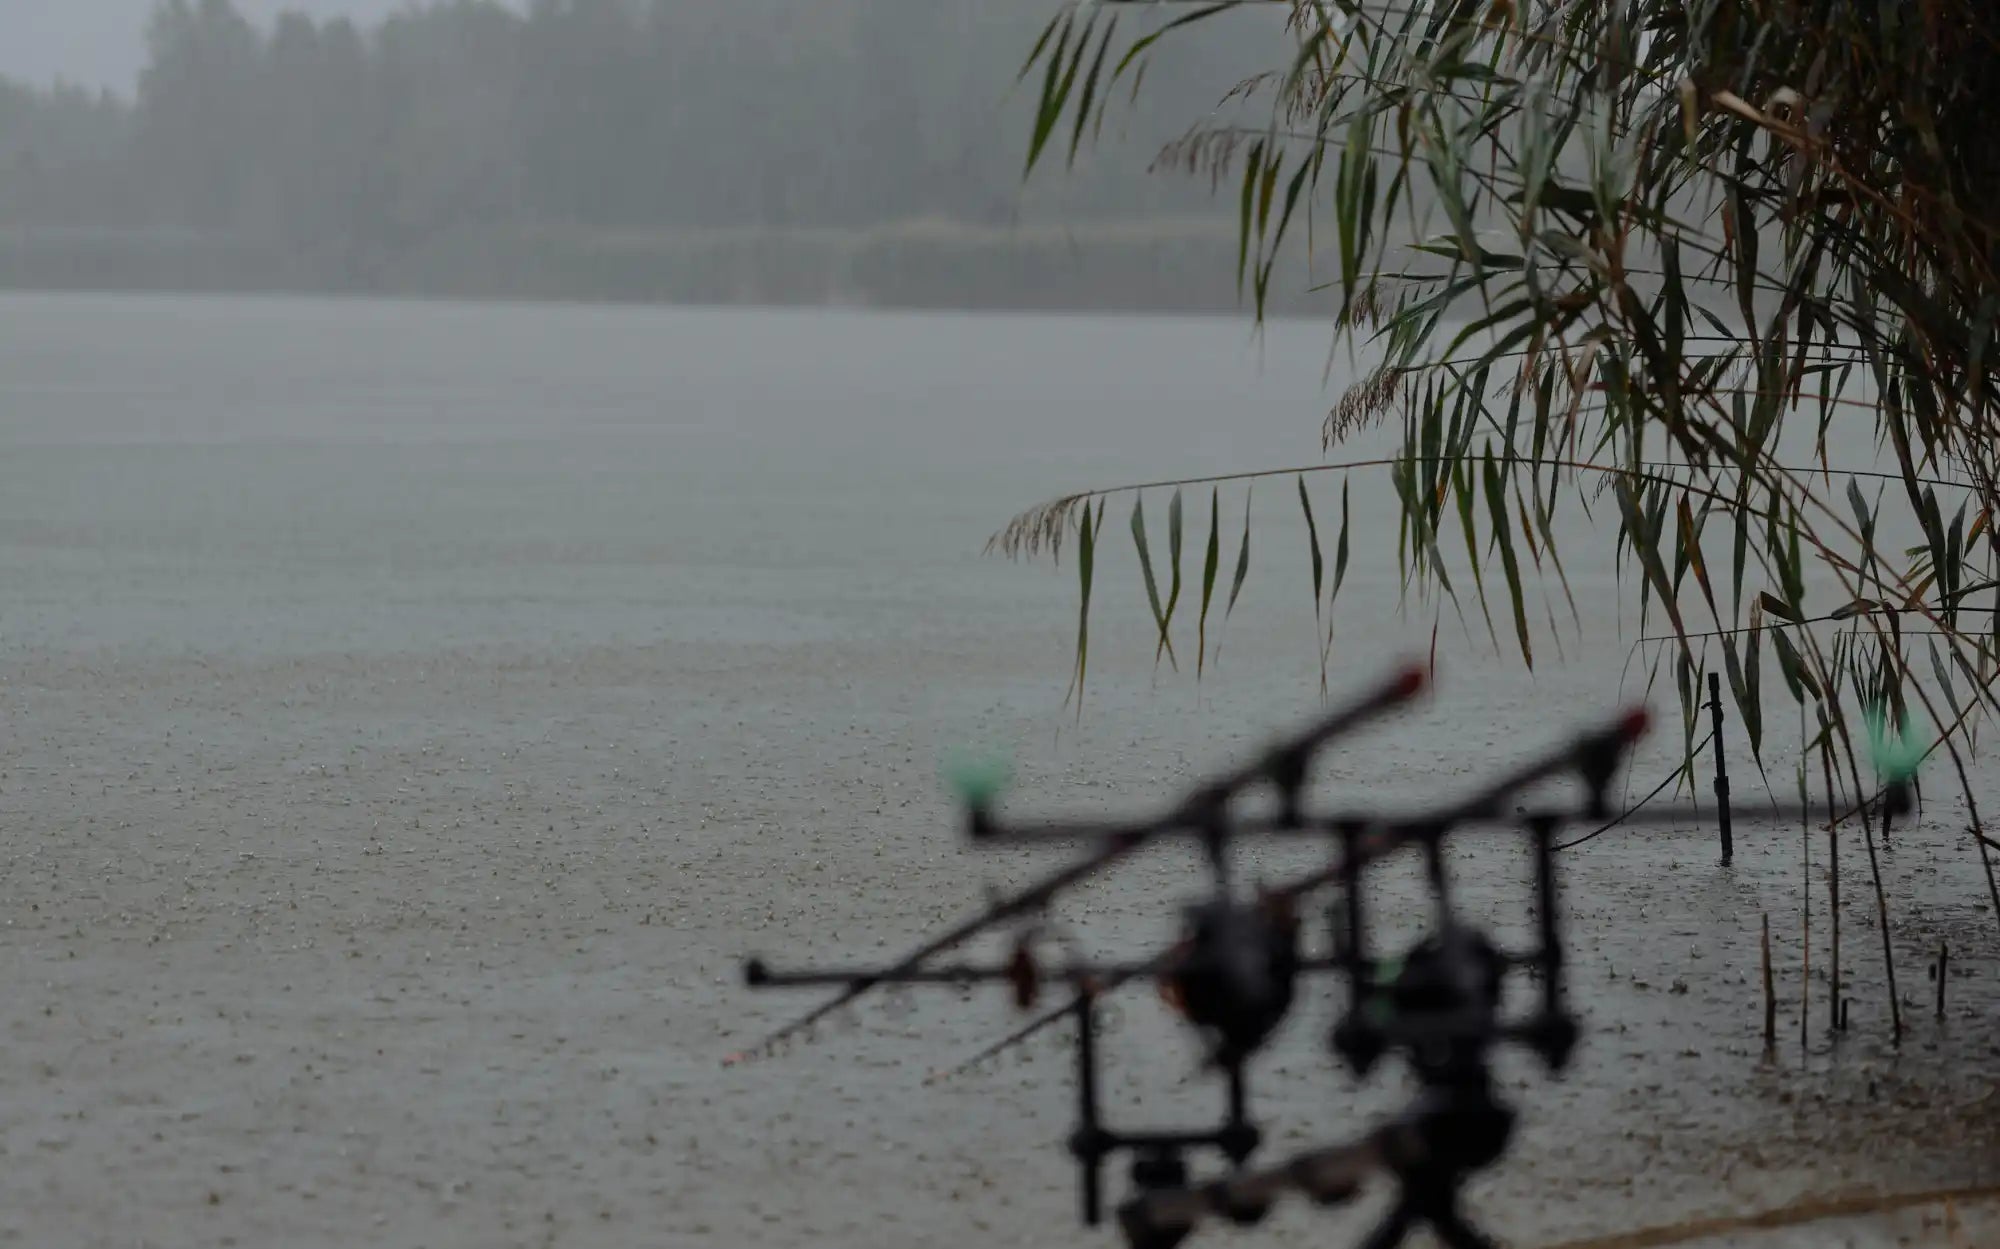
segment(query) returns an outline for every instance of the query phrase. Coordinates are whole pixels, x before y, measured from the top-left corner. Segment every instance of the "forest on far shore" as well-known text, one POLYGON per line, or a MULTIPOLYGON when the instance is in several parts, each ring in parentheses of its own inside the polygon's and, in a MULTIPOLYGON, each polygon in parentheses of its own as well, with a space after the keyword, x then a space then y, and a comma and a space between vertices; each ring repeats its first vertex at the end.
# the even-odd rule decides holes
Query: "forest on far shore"
POLYGON ((1160 147, 1206 116, 1244 76, 1283 59, 1282 27, 1268 14, 1245 12, 1152 65, 1142 95, 1076 163, 1021 176, 1035 83, 1016 84, 1020 63, 1049 15, 1040 5, 989 0, 535 0, 523 10, 489 0, 430 0, 372 26, 289 14, 263 28, 227 0, 162 0, 147 30, 148 62, 131 96, 60 85, 42 89, 0 80, 0 285, 37 288, 339 291, 448 296, 1019 307, 1210 308, 1234 305, 1235 194, 1181 172, 1148 169, 1160 147))

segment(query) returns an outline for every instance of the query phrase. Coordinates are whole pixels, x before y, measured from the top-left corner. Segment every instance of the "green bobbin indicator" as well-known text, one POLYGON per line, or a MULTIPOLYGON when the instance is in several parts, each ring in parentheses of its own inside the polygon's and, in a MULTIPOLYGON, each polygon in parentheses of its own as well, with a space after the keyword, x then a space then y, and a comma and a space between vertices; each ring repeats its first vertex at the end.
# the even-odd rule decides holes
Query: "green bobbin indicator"
POLYGON ((945 779, 965 804, 975 809, 989 808, 1011 782, 1013 774, 1012 762, 1002 755, 961 752, 948 761, 944 769, 945 779))
POLYGON ((1926 749, 1914 741, 1907 716, 1897 725, 1893 737, 1889 731, 1886 704, 1875 704, 1864 711, 1870 758, 1882 783, 1893 785, 1912 781, 1927 753, 1926 749))

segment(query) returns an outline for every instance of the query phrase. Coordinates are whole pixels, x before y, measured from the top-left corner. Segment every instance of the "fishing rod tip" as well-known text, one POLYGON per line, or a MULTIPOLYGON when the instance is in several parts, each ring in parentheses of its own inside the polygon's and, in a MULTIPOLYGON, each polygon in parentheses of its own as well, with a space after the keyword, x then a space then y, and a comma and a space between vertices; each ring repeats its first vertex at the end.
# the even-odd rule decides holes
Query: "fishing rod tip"
POLYGON ((744 964, 744 978, 747 986, 756 987, 768 984, 770 980, 770 970, 768 965, 762 958, 751 958, 744 964))

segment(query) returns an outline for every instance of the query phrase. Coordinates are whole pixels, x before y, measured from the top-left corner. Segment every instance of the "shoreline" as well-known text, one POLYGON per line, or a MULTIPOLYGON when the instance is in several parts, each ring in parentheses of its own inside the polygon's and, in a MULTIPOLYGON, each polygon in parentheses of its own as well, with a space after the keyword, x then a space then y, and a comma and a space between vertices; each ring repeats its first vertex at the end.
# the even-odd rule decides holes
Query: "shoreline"
MULTIPOLYGON (((1001 227, 921 219, 862 229, 766 229, 626 232, 512 229, 455 232, 392 250, 300 251, 266 240, 139 231, 0 230, 0 290, 18 293, 242 295, 560 304, 1038 313, 1224 315, 1251 311, 1250 296, 1235 282, 1235 222, 1197 219, 1001 227)), ((1274 315, 1328 314, 1330 294, 1274 291, 1267 306, 1274 315)))

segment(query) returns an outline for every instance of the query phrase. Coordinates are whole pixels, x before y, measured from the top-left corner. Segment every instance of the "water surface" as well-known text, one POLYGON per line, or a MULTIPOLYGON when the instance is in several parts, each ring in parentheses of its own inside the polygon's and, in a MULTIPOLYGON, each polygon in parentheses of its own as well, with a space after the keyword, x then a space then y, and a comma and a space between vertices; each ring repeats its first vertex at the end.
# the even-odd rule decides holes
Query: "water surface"
MULTIPOLYGON (((1320 707, 1320 643, 1294 480, 1260 482, 1251 579, 1198 684, 1191 606, 1174 634, 1181 672, 1158 666, 1122 500, 1108 513, 1084 714, 1062 706, 1075 625, 1074 568, 983 557, 984 542, 1018 508, 1076 487, 1319 462, 1318 423, 1348 372, 1321 325, 1247 322, 12 296, 0 299, 0 695, 12 729, 0 757, 0 947, 20 987, 0 1010, 0 1079, 19 1094, 1 1129, 0 1235, 25 1243, 590 1244, 1039 1245, 1072 1239, 1062 1053, 933 1089, 918 1076, 1006 1026, 1000 1003, 953 997, 859 1015, 856 1028, 779 1062, 723 1073, 716 1060, 804 1003, 745 995, 734 980, 742 954, 879 957, 1031 869, 1026 855, 988 862, 959 846, 937 765, 967 743, 1013 754, 1021 804, 1135 810, 1320 707)), ((1578 1072, 1551 1091, 1525 1066, 1522 1155, 1487 1186, 1482 1205, 1515 1239, 1614 1228, 1847 1186, 1991 1178, 1983 1132, 1933 1095, 1971 1083, 1993 922, 1950 802, 1885 853, 1913 1039, 1889 1052, 1874 905, 1851 847, 1842 907, 1854 1033, 1827 1038, 1825 846, 1748 823, 1735 869, 1717 867, 1709 825, 1605 838, 1567 860, 1588 1039, 1578 1072), (1762 914, 1773 916, 1787 1048, 1761 1065, 1754 946, 1762 914), (1941 935, 1965 950, 1951 1019, 1928 1019, 1922 959, 1941 935), (1893 1162, 1850 1148, 1863 1130, 1899 1141, 1893 1162)), ((1570 567, 1581 619, 1539 632, 1534 672, 1487 641, 1483 623, 1402 593, 1387 483, 1357 475, 1350 502, 1354 565, 1334 613, 1328 677, 1336 693, 1436 644, 1441 690, 1429 705, 1328 763, 1328 794, 1387 804, 1436 797, 1646 693, 1615 575, 1581 528, 1570 567)), ((1356 1088, 1324 1055, 1331 1005, 1317 1000, 1287 1031, 1261 1098, 1291 1148, 1344 1135, 1395 1103, 1394 1087, 1356 1088)), ((1171 932, 1170 902, 1203 887, 1184 852, 1166 849, 1078 897, 1062 922, 1094 949, 1142 950, 1171 932)), ((1141 997, 1127 1011, 1114 1087, 1123 1120, 1208 1114, 1211 1092, 1180 1082, 1190 1049, 1141 997)), ((1464 886, 1479 914, 1516 924, 1526 865, 1500 842, 1462 856, 1464 886)), ((1256 849, 1250 870, 1274 878, 1316 861, 1315 847, 1256 849)), ((1359 1230, 1294 1211, 1261 1244, 1359 1230)), ((1187 499, 1189 603, 1210 500, 1187 499)), ((1312 479, 1327 545, 1339 522, 1338 480, 1312 479)), ((1235 554, 1243 493, 1222 494, 1224 569, 1235 554)), ((1669 741, 1634 768, 1639 792, 1673 766, 1669 741)), ((1164 562, 1166 492, 1152 492, 1148 532, 1164 562)))

